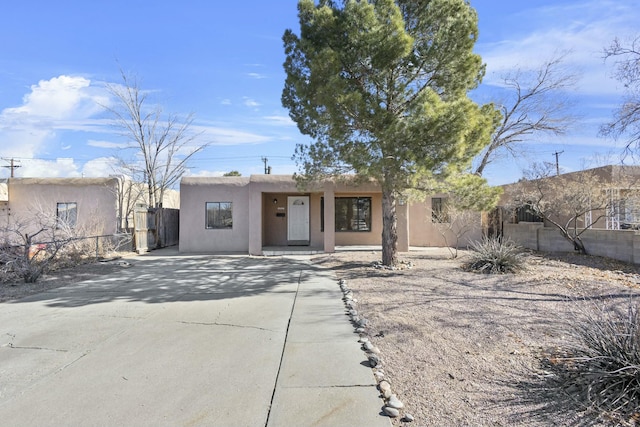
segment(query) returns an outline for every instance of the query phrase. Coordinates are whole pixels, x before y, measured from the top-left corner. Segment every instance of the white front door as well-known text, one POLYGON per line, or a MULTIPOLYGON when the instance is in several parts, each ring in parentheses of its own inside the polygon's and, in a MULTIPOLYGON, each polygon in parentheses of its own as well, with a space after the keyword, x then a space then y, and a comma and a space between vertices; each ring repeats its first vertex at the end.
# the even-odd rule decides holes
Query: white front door
POLYGON ((288 240, 290 244, 309 244, 309 196, 288 196, 288 240))

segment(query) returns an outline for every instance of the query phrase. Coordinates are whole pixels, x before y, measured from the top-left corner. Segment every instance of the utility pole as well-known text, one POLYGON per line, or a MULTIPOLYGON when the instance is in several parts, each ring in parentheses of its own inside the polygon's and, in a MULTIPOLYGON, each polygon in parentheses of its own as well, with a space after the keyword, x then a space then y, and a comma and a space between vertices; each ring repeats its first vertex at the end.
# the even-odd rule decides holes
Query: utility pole
POLYGON ((268 162, 268 158, 264 157, 262 157, 262 161, 264 164, 264 174, 269 174, 270 172, 270 167, 268 167, 267 162, 268 162))
POLYGON ((557 175, 560 175, 559 162, 559 154, 562 154, 564 151, 565 150, 558 152, 557 151, 554 153, 556 161, 556 169, 557 175))
POLYGON ((11 172, 10 173, 10 177, 13 178, 14 178, 14 169, 22 166, 14 164, 20 161, 15 160, 12 158, 10 159, 4 158, 2 159, 10 163, 9 165, 3 165, 2 167, 6 168, 10 168, 11 172))

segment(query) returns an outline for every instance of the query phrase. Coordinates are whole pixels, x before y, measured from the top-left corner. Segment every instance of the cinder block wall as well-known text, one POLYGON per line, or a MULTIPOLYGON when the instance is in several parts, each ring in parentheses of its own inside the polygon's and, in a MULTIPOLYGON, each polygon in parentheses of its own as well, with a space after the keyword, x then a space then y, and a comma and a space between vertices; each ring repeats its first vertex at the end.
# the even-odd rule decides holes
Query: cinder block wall
MULTIPOLYGON (((582 236, 587 252, 592 255, 608 257, 630 263, 640 264, 640 232, 629 230, 596 230, 592 229, 584 232, 582 236)), ((545 227, 540 223, 520 223, 518 224, 504 224, 503 232, 505 237, 526 248, 550 252, 570 252, 574 250, 573 245, 564 238, 556 228, 545 227)))

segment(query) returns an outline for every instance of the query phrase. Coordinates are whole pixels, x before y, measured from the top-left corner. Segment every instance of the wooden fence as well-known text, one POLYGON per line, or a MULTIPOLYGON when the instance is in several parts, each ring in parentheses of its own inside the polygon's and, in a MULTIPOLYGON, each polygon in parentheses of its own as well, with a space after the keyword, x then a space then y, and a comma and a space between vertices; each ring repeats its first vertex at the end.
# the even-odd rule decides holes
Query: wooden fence
POLYGON ((141 253, 151 250, 169 246, 177 245, 179 240, 179 209, 157 208, 155 209, 142 209, 134 211, 134 242, 136 252, 141 253))

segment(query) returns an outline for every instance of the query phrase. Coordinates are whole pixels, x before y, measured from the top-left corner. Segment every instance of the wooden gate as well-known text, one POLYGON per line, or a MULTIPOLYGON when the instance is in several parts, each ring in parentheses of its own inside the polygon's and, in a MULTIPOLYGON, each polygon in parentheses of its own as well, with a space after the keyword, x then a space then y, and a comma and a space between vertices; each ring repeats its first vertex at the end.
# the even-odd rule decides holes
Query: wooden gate
POLYGON ((157 208, 151 209, 141 209, 134 211, 134 239, 135 249, 137 253, 141 253, 168 246, 177 245, 179 240, 179 209, 157 208))

